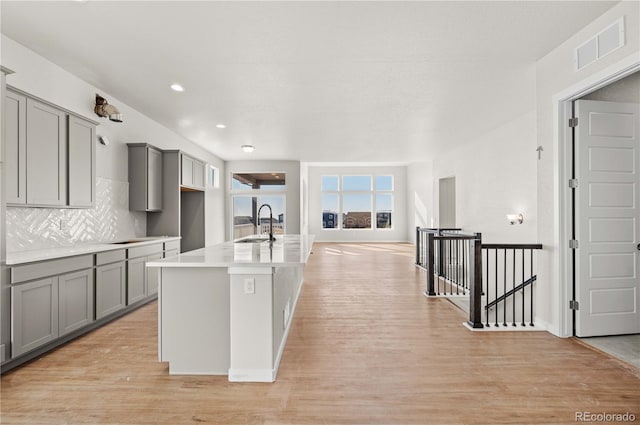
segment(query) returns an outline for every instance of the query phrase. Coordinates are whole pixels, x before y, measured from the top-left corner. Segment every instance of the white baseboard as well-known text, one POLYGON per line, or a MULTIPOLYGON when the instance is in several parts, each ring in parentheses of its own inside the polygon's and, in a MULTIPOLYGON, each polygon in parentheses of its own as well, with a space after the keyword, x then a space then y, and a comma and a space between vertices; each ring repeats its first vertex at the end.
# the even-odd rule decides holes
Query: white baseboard
POLYGON ((275 369, 229 369, 228 374, 228 380, 231 382, 274 382, 275 378, 275 369))

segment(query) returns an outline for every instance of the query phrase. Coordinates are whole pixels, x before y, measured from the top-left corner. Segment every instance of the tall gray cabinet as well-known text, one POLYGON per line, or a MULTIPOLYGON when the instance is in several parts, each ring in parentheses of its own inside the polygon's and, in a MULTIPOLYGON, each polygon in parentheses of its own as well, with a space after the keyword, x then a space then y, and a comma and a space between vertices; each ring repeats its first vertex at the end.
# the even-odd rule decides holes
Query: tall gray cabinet
MULTIPOLYGON (((5 215, 5 207, 7 194, 6 179, 2 176, 2 184, 0 184, 0 362, 3 362, 10 357, 9 349, 10 345, 10 288, 7 268, 6 265, 6 238, 5 215)), ((5 123, 6 101, 6 75, 11 74, 12 71, 4 67, 0 66, 0 171, 0 175, 4 176, 7 168, 6 155, 6 127, 5 123)))
POLYGON ((129 173, 129 209, 135 211, 162 211, 163 203, 162 179, 163 177, 163 156, 162 151, 146 143, 128 143, 129 157, 129 163, 128 167, 129 173))

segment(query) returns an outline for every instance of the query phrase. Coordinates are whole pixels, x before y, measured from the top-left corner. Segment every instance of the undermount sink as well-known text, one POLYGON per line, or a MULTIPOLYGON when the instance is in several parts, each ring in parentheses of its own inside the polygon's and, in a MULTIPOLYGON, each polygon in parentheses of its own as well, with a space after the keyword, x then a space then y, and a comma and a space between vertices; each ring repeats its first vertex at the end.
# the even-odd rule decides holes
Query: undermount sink
POLYGON ((269 238, 267 237, 259 237, 257 238, 248 238, 235 241, 235 243, 260 243, 264 242, 269 241, 269 238))
POLYGON ((126 241, 112 242, 109 244, 128 244, 140 242, 144 241, 142 240, 128 240, 126 241))

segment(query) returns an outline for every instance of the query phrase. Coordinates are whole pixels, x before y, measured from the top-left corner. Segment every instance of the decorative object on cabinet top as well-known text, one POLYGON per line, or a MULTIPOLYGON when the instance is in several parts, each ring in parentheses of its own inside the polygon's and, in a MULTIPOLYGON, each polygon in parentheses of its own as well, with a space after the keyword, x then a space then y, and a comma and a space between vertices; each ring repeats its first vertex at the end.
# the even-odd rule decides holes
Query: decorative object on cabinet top
POLYGON ((103 117, 108 117, 110 121, 119 122, 123 122, 123 116, 115 106, 108 104, 107 100, 97 93, 96 95, 94 111, 98 116, 103 117))

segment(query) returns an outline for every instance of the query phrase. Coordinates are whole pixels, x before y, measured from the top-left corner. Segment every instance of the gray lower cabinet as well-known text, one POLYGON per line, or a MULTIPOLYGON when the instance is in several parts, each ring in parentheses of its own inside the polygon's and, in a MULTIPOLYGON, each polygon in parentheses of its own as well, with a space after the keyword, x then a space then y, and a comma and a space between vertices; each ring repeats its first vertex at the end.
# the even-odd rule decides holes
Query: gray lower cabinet
POLYGON ((12 357, 15 357, 53 340, 59 336, 58 316, 58 277, 54 276, 17 285, 11 287, 12 311, 12 357))
POLYGON ((89 269, 58 276, 58 287, 59 293, 59 337, 87 325, 94 321, 94 288, 93 269, 89 269))
POLYGON ((95 298, 95 313, 96 319, 99 319, 124 308, 126 305, 126 261, 120 261, 115 263, 96 267, 95 298))
POLYGON ((145 298, 146 270, 145 265, 146 261, 146 257, 137 258, 128 260, 127 269, 127 305, 130 305, 145 298))

